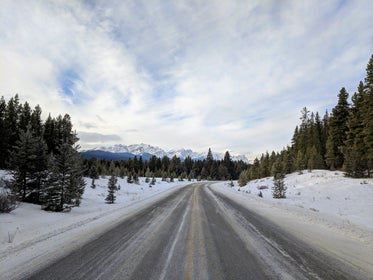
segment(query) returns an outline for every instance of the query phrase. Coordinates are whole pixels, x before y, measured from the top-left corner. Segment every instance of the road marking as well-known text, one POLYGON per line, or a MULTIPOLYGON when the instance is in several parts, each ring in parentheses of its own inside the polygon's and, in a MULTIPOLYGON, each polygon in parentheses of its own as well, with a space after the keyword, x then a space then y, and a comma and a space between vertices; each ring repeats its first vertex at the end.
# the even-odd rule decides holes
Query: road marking
POLYGON ((188 237, 188 241, 187 262, 184 278, 186 280, 192 279, 198 277, 198 279, 207 279, 206 253, 205 248, 202 226, 202 222, 200 212, 198 190, 200 185, 197 185, 194 190, 193 197, 193 204, 192 208, 190 229, 188 237), (197 266, 198 264, 198 269, 199 270, 195 271, 193 265, 193 256, 198 258, 197 266), (198 233, 198 244, 195 244, 195 236, 196 226, 198 233), (198 246, 198 254, 194 250, 195 246, 198 246), (194 275, 197 271, 201 275, 194 275))
POLYGON ((199 267, 199 273, 200 271, 202 275, 199 275, 199 278, 202 279, 207 279, 207 272, 206 255, 205 246, 202 228, 202 224, 200 212, 199 203, 199 197, 197 193, 197 204, 198 224, 199 244, 199 263, 198 261, 199 267))
POLYGON ((191 279, 191 275, 193 270, 193 259, 194 231, 194 218, 195 214, 196 194, 199 186, 198 186, 194 188, 193 199, 193 203, 191 217, 190 231, 189 232, 188 238, 187 265, 184 278, 186 280, 187 280, 191 279))
POLYGON ((166 262, 163 268, 162 273, 159 279, 164 279, 166 275, 167 270, 176 245, 177 241, 178 241, 181 230, 184 226, 186 216, 190 207, 189 203, 188 206, 183 215, 182 220, 175 237, 170 250, 167 257, 166 262))

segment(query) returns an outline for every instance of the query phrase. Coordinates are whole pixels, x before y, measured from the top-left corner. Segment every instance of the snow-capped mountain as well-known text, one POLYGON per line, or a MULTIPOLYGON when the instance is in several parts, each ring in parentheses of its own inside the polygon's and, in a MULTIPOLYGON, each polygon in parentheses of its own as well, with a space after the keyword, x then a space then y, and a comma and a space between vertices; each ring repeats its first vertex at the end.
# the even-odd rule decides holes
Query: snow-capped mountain
MULTIPOLYGON (((132 154, 137 156, 150 155, 154 155, 161 158, 165 156, 171 158, 174 156, 184 159, 189 156, 195 160, 201 159, 205 159, 207 155, 207 151, 203 153, 195 152, 190 149, 177 149, 165 150, 159 147, 141 143, 142 144, 136 144, 128 145, 118 144, 111 146, 105 146, 99 147, 93 150, 107 152, 115 154, 132 154)), ((244 155, 240 155, 229 151, 230 154, 233 161, 237 161, 241 160, 245 162, 249 162, 248 158, 244 155)), ((220 160, 224 158, 225 153, 217 153, 212 151, 214 159, 220 160)), ((82 152, 87 152, 86 150, 82 152)))

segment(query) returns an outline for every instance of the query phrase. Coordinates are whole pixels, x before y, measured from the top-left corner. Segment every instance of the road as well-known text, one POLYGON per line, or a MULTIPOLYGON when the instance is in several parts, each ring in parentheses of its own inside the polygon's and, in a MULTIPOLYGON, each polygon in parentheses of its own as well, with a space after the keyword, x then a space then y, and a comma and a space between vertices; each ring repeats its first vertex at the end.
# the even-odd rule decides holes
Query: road
POLYGON ((196 183, 177 190, 167 197, 153 204, 137 213, 106 233, 54 263, 30 276, 28 279, 198 279, 351 279, 368 279, 355 268, 314 248, 295 237, 285 229, 237 203, 213 189, 209 183, 196 183))

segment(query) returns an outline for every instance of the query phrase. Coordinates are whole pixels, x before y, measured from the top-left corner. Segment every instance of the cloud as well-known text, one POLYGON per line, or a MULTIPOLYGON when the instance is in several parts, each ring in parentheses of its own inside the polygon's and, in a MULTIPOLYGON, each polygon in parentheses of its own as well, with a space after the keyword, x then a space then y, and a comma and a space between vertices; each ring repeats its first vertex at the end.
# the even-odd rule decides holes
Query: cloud
POLYGON ((79 131, 78 134, 78 136, 83 144, 84 145, 100 143, 117 143, 123 140, 122 139, 119 135, 106 135, 98 133, 94 133, 90 132, 79 131))
POLYGON ((365 1, 212 1, 134 1, 3 1, 0 14, 0 93, 6 97, 19 93, 22 100, 41 105, 45 116, 50 112, 54 115, 70 113, 76 129, 82 133, 81 142, 119 141, 126 140, 125 144, 148 143, 166 148, 183 147, 203 151, 210 147, 217 151, 229 149, 254 155, 273 149, 277 150, 289 143, 301 109, 306 106, 321 113, 335 105, 339 90, 343 85, 352 93, 364 77, 373 42, 372 3, 365 1), (117 140, 108 136, 119 136, 117 140))

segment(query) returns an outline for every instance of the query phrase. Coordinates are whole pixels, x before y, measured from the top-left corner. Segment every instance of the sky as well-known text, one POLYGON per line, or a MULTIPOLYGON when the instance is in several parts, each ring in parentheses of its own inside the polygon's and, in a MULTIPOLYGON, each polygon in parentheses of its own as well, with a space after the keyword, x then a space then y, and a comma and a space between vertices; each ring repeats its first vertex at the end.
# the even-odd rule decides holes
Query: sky
POLYGON ((133 144, 146 143, 166 149, 189 148, 203 153, 210 147, 217 152, 228 150, 253 158, 266 151, 279 150, 291 143, 291 138, 303 107, 322 114, 336 105, 338 92, 343 86, 351 94, 356 91, 359 81, 364 79, 366 66, 373 51, 373 1, 261 0, 179 1, 175 0, 97 1, 0 0, 0 95, 8 99, 18 93, 22 102, 28 101, 33 106, 40 104, 44 118, 69 113, 83 149, 120 144, 133 144))

